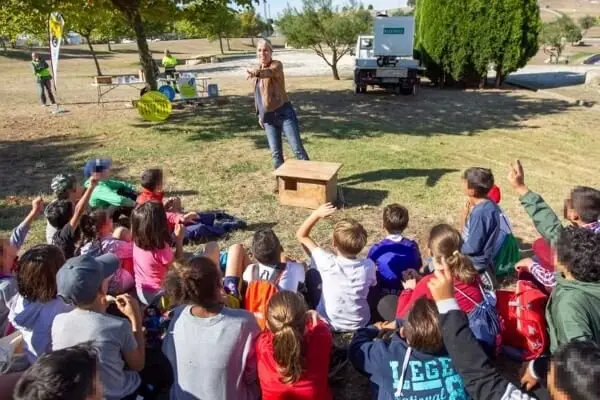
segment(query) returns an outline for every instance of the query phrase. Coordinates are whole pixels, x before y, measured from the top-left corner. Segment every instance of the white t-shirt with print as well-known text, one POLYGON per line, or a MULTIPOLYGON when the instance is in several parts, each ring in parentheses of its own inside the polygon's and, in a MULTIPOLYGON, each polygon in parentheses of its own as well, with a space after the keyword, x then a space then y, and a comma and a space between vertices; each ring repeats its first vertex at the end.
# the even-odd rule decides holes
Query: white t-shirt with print
POLYGON ((322 279, 322 296, 316 311, 326 318, 335 331, 351 332, 366 326, 370 320, 370 310, 367 300, 370 287, 376 285, 376 267, 373 261, 367 258, 363 259, 350 259, 327 252, 320 248, 316 248, 312 252, 313 267, 319 271, 322 279))
MULTIPOLYGON (((305 282, 305 269, 303 264, 292 262, 288 262, 279 280, 278 287, 281 290, 297 292, 300 284, 305 282)), ((253 269, 258 267, 258 275, 260 279, 275 281, 275 268, 271 266, 267 266, 259 263, 248 266, 245 270, 242 277, 245 282, 251 282, 253 279, 253 269)))

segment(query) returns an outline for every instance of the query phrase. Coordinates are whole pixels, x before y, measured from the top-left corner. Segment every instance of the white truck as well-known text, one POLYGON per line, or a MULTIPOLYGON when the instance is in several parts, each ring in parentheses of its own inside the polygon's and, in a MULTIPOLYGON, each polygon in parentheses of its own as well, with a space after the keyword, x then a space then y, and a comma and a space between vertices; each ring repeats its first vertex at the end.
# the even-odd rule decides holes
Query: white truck
POLYGON ((423 70, 417 60, 413 59, 414 33, 415 21, 413 16, 391 17, 384 16, 376 16, 374 27, 374 35, 358 36, 355 53, 354 80, 354 93, 365 93, 368 86, 378 86, 393 90, 397 94, 416 94, 417 88, 420 82, 420 76, 423 70))

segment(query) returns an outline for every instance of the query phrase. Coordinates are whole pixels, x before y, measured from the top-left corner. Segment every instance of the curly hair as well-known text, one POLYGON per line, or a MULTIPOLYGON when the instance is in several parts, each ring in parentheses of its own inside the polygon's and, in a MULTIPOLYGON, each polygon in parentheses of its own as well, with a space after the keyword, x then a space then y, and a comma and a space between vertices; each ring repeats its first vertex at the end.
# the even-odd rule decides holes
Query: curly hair
POLYGON ((600 379, 600 347, 596 343, 589 341, 572 341, 559 348, 552 356, 553 383, 556 388, 573 399, 590 400, 600 399, 600 386, 598 383, 600 379))
POLYGON ((205 307, 210 307, 223 302, 219 295, 222 285, 222 279, 220 271, 213 261, 205 257, 195 257, 186 262, 178 262, 174 263, 174 267, 168 273, 164 283, 164 287, 172 301, 177 304, 193 304, 205 307))
POLYGON ((297 293, 286 291, 282 291, 272 296, 267 307, 266 325, 268 330, 273 333, 273 356, 279 367, 279 371, 281 375, 281 381, 286 384, 295 382, 299 380, 305 368, 305 355, 306 349, 304 338, 305 322, 306 314, 308 309, 303 299, 297 293))
POLYGON ((52 245, 38 245, 29 249, 19 258, 17 266, 17 282, 19 293, 27 300, 31 302, 48 302, 56 298, 57 294, 56 275, 65 262, 65 258, 61 249, 52 245))
POLYGON ((571 273, 576 280, 583 282, 600 282, 600 234, 597 234, 585 228, 570 227, 562 230, 556 243, 556 248, 558 261, 571 273))

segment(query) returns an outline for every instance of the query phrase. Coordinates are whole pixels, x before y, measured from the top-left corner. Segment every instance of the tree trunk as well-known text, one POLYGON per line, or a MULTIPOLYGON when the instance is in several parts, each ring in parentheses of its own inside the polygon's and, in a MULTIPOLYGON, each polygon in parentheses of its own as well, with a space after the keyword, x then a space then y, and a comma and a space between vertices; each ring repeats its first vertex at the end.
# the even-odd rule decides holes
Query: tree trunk
POLYGON ((251 46, 254 47, 255 47, 254 35, 253 37, 251 34, 251 46))
POLYGON ((144 74, 146 82, 152 91, 157 89, 157 83, 154 71, 152 55, 149 49, 144 28, 144 25, 138 8, 132 11, 133 15, 130 16, 135 33, 140 61, 144 74))
POLYGON ((91 42, 90 37, 89 35, 83 35, 83 36, 87 43, 92 56, 95 64, 98 76, 102 76, 102 73, 99 62, 97 58, 97 56, 91 42))
POLYGON ((334 80, 340 80, 340 79, 337 66, 337 61, 333 60, 333 62, 331 65, 331 67, 333 75, 334 80))
POLYGON ((225 55, 224 54, 223 43, 221 34, 218 34, 218 37, 220 49, 221 54, 225 55))
POLYGON ((478 87, 480 89, 484 89, 486 85, 487 77, 486 75, 482 75, 479 82, 478 87))
POLYGON ((496 69, 495 86, 495 87, 499 89, 503 84, 504 82, 504 74, 502 65, 498 65, 496 69))
POLYGON ((110 39, 108 39, 107 42, 107 48, 108 52, 112 52, 111 43, 110 44, 110 39))
POLYGON ((230 44, 230 40, 228 36, 227 39, 226 37, 228 51, 232 51, 230 44))

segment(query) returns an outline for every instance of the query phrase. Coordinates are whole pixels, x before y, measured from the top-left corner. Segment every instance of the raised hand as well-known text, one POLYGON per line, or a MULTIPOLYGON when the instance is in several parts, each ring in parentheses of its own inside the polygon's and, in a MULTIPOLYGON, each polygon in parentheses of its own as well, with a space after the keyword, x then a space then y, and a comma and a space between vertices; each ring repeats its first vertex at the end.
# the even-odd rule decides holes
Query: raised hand
POLYGON ((525 184, 525 178, 523 166, 519 160, 517 160, 509 166, 508 180, 511 185, 520 195, 526 194, 528 192, 528 188, 525 184))

